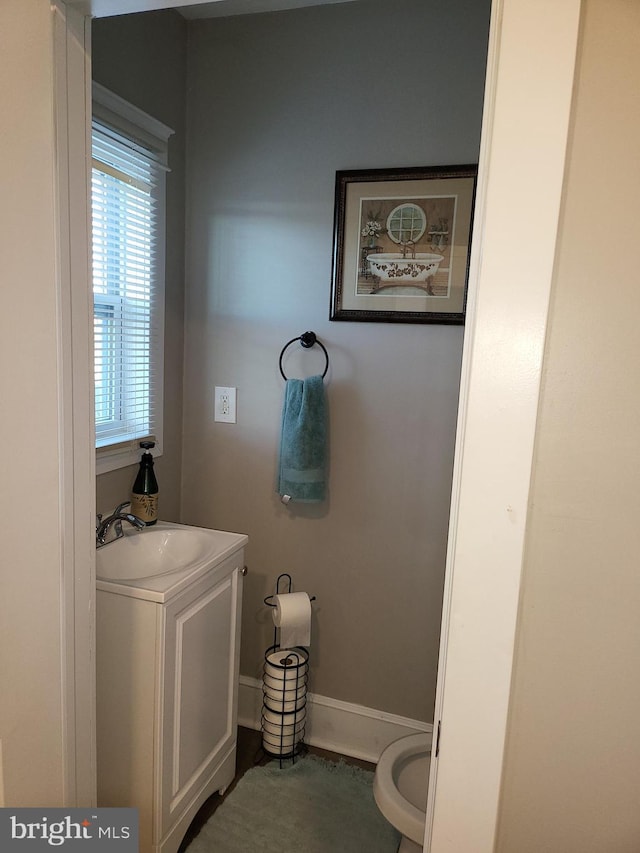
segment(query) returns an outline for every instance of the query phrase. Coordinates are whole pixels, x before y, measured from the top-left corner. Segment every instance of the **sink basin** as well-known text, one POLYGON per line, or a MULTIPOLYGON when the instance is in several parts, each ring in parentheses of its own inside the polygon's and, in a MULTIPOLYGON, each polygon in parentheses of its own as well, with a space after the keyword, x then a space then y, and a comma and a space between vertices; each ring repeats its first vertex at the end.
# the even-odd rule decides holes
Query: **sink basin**
POLYGON ((146 580, 177 572, 191 572, 200 566, 207 566, 226 556, 231 546, 235 546, 239 536, 233 533, 166 522, 159 522, 152 527, 148 527, 138 532, 133 528, 125 530, 125 535, 99 548, 96 554, 96 573, 98 580, 120 583, 146 580))

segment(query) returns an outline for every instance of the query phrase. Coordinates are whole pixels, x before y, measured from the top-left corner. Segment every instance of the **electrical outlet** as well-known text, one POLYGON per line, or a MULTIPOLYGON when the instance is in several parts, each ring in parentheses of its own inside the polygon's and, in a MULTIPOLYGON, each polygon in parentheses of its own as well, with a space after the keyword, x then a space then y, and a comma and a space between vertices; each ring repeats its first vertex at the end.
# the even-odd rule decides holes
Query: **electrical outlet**
POLYGON ((236 387, 222 387, 216 386, 214 398, 214 420, 218 422, 236 423, 236 387))

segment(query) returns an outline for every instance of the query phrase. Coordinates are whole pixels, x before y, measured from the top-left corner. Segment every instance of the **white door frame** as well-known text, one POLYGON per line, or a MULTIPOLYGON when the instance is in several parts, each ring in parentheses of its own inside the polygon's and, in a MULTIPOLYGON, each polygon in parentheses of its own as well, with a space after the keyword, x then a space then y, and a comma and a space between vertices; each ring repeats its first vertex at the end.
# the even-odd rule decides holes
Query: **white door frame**
POLYGON ((63 720, 63 792, 65 806, 91 806, 96 804, 95 649, 95 460, 91 320, 93 313, 89 269, 89 188, 90 140, 87 119, 90 78, 90 19, 76 9, 56 1, 52 6, 53 36, 56 202, 56 282, 58 311, 59 383, 60 460, 61 594, 62 686, 63 720))
POLYGON ((424 848, 432 853, 492 853, 495 844, 531 478, 549 299, 553 274, 571 109, 581 0, 493 0, 466 330, 465 334, 434 727, 436 737, 440 726, 439 757, 432 760, 424 848))
MULTIPOLYGON (((432 853, 492 853, 494 847, 528 503, 549 296, 552 278, 580 15, 580 0, 494 0, 465 344, 437 699, 437 719, 443 721, 440 758, 433 765, 426 838, 432 853)), ((67 740, 68 767, 80 800, 95 778, 95 720, 85 678, 94 668, 93 614, 79 613, 77 586, 93 584, 93 557, 88 559, 91 577, 78 570, 63 579, 69 609, 74 612, 74 642, 67 644, 68 702, 74 704, 75 718, 67 740), (80 750, 88 735, 93 745, 87 754, 80 750)), ((63 318, 73 333, 73 393, 63 401, 75 439, 85 445, 90 433, 91 390, 80 362, 85 344, 79 318, 88 301, 87 232, 74 226, 69 232, 70 257, 76 257, 76 270, 62 266, 63 318)), ((78 65, 59 90, 58 116, 65 116, 60 149, 85 135, 91 117, 85 72, 78 65), (70 78, 77 72, 85 82, 77 87, 70 78)), ((86 558, 85 544, 91 530, 92 501, 81 501, 93 492, 93 468, 75 469, 72 521, 67 520, 77 561, 86 558)), ((73 156, 59 186, 60 208, 75 225, 89 220, 85 164, 73 156)), ((56 58, 66 66, 81 45, 88 63, 88 42, 79 21, 89 8, 89 0, 67 0, 66 40, 56 39, 56 58)), ((101 15, 166 8, 167 0, 96 0, 101 15)), ((196 5, 195 0, 175 0, 175 5, 196 5)))

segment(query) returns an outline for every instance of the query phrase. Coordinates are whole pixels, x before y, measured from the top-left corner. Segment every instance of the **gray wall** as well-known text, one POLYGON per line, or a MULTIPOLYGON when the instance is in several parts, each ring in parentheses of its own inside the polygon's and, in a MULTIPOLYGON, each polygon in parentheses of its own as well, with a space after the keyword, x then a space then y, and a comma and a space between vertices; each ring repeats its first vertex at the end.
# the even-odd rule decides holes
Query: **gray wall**
MULTIPOLYGON (((434 0, 369 0, 357 3, 190 23, 188 64, 188 211, 182 519, 187 522, 246 532, 250 537, 243 620, 242 673, 257 677, 273 631, 263 602, 281 571, 292 573, 296 587, 317 595, 313 631, 311 690, 327 696, 423 720, 432 719, 463 328, 459 327, 328 322, 334 182, 337 169, 467 163, 478 159, 489 3, 463 0, 443 4, 434 0), (322 506, 281 505, 274 490, 283 388, 277 361, 284 342, 308 329, 315 330, 328 349, 332 365, 326 381, 330 412, 330 496, 322 506), (238 387, 238 424, 213 422, 214 385, 238 387)), ((309 375, 324 366, 319 353, 298 351, 286 364, 290 376, 309 375)))
MULTIPOLYGON (((176 11, 162 11, 143 14, 96 19, 92 23, 92 51, 93 79, 175 130, 169 142, 169 163, 171 170, 167 176, 167 219, 164 416, 164 454, 155 462, 160 491, 159 501, 161 518, 177 521, 179 514, 181 455, 183 340, 184 329, 185 135, 185 89, 187 29, 185 20, 176 11)), ((131 466, 97 477, 97 508, 99 512, 108 512, 118 503, 128 498, 137 467, 131 466)))

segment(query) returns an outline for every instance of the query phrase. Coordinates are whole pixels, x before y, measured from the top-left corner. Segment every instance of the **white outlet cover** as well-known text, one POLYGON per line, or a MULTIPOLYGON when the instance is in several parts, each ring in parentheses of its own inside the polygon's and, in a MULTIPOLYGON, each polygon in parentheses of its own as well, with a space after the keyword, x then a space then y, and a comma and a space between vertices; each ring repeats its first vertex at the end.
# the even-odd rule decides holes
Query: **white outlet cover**
POLYGON ((236 393, 237 389, 235 387, 219 386, 215 386, 214 403, 214 421, 219 422, 236 423, 236 393))

